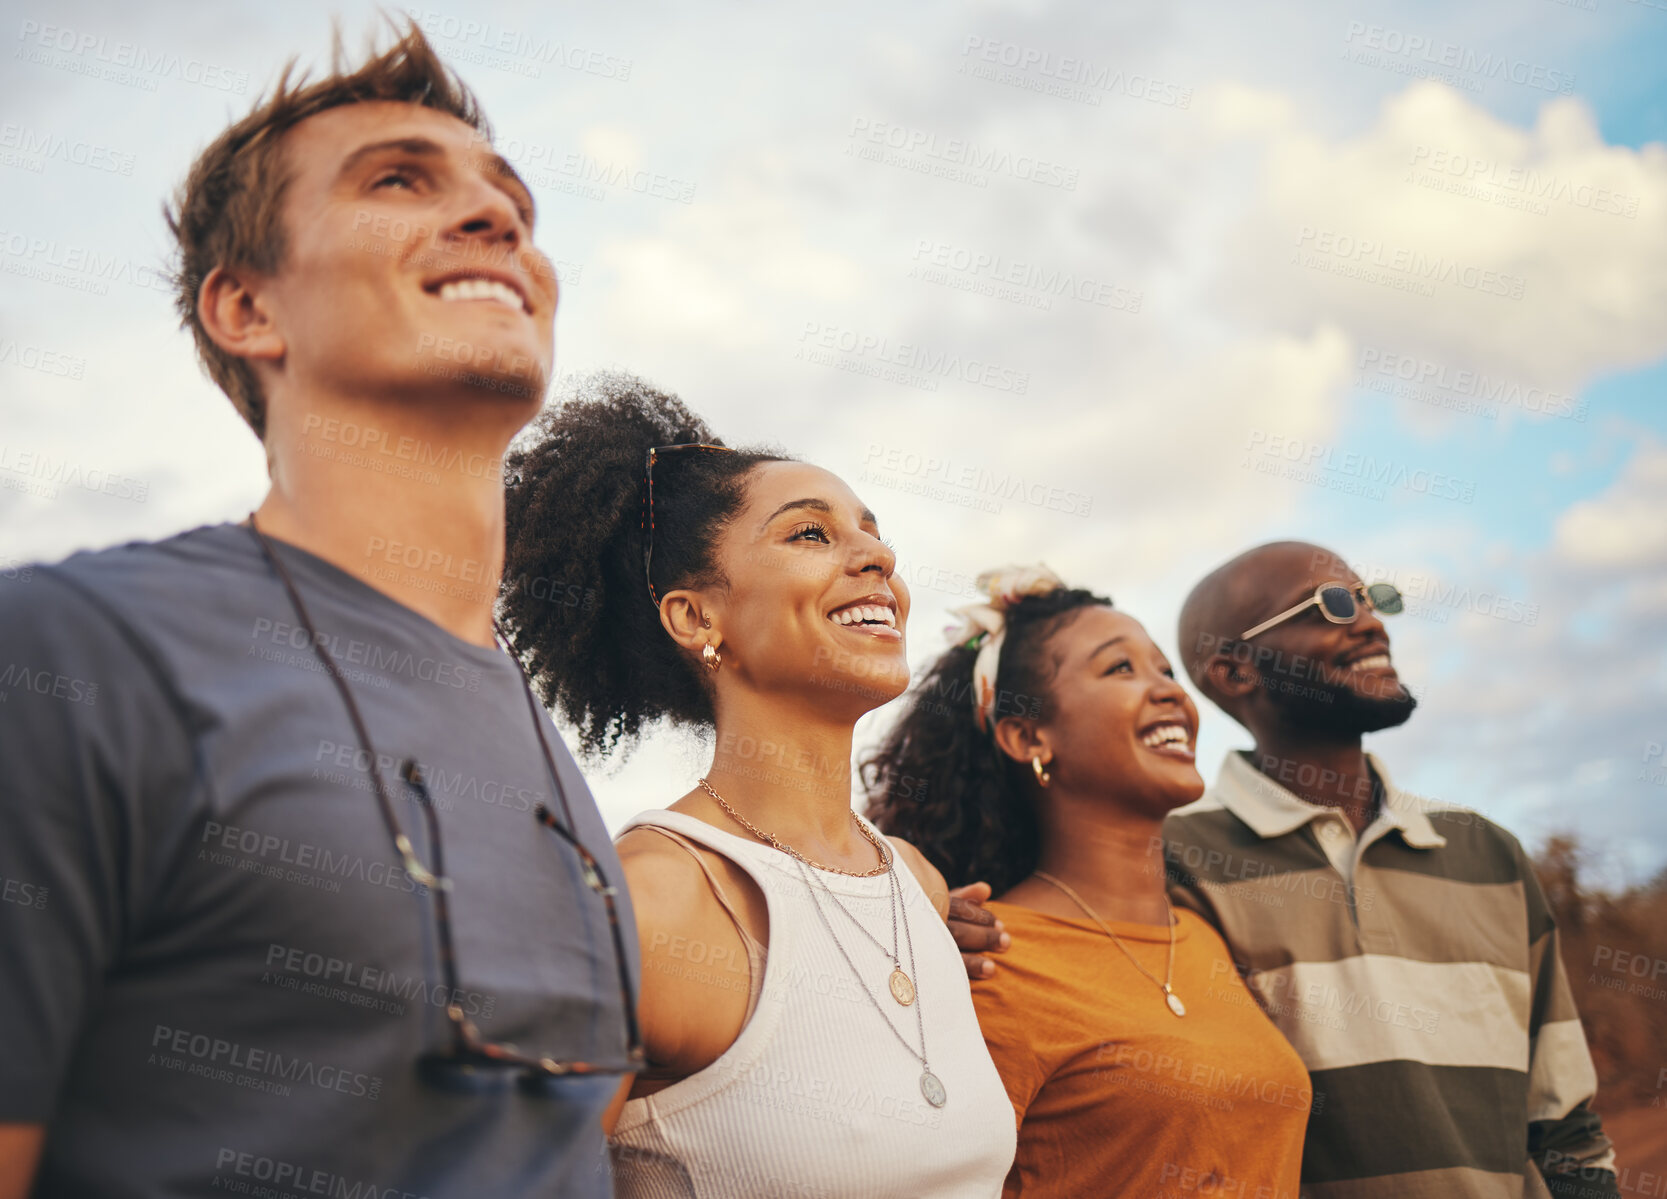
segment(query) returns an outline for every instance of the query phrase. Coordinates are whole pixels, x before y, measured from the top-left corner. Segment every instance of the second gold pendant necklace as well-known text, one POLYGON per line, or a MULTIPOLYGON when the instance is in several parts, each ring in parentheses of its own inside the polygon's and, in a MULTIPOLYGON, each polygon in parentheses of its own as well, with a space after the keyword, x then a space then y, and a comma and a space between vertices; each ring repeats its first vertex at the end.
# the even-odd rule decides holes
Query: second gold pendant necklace
POLYGON ((915 1002, 917 991, 911 975, 902 969, 898 932, 898 909, 903 905, 897 891, 894 851, 883 845, 852 812, 852 819, 858 830, 873 846, 880 860, 878 867, 865 872, 851 871, 815 862, 778 838, 753 824, 742 816, 702 777, 697 782, 728 816, 763 842, 812 868, 853 877, 864 878, 886 873, 890 884, 892 935, 890 951, 828 891, 830 897, 851 922, 881 950, 894 965, 888 979, 888 991, 898 1004, 907 1007, 915 1002))
POLYGON ((1166 911, 1169 916, 1169 944, 1165 979, 1161 982, 1142 965, 1117 935, 1086 903, 1075 891, 1062 881, 1045 872, 1038 870, 1033 872, 1034 876, 1052 885, 1068 896, 1116 944, 1135 967, 1161 990, 1168 1008, 1177 1017, 1183 1017, 1188 1013, 1185 1005, 1172 989, 1176 920, 1173 911, 1165 895, 1166 911))

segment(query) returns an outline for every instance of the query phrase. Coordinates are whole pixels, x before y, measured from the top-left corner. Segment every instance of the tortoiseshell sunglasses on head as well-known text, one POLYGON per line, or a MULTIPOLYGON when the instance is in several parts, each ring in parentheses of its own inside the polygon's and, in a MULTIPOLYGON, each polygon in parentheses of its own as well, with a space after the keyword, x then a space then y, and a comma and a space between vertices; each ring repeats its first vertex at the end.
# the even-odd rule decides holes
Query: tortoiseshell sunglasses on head
POLYGON ((645 533, 644 568, 648 592, 652 603, 658 608, 659 598, 654 587, 651 574, 654 530, 655 526, 654 499, 654 466, 659 455, 692 450, 735 453, 734 448, 712 443, 686 443, 674 445, 652 447, 647 451, 645 471, 646 477, 646 494, 643 524, 645 533))

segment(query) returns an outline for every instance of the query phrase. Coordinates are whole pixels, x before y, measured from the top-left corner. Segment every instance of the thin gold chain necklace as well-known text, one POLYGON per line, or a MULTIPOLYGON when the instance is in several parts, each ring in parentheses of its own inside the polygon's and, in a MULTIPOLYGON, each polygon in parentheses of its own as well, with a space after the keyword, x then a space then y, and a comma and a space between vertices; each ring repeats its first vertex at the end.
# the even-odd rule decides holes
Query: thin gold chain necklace
MULTIPOLYGON (((891 960, 893 969, 888 979, 888 988, 896 1003, 906 1007, 914 1003, 917 992, 911 973, 902 970, 898 936, 898 910, 902 905, 894 871, 895 855, 881 843, 852 812, 852 818, 858 829, 881 857, 881 867, 865 872, 848 871, 814 862, 774 836, 754 826, 731 807, 704 777, 698 780, 700 785, 732 819, 772 847, 788 855, 801 864, 851 877, 873 877, 883 872, 888 875, 892 932, 892 945, 890 950, 850 913, 823 882, 823 889, 853 924, 891 960)), ((912 939, 910 944, 911 968, 913 972, 912 939)), ((905 933, 908 914, 904 911, 905 933)))
POLYGON ((814 868, 850 877, 869 878, 883 874, 892 868, 891 855, 852 812, 851 817, 858 830, 874 848, 880 860, 875 868, 865 871, 853 871, 823 864, 810 859, 772 834, 757 827, 739 813, 702 777, 697 782, 718 804, 729 817, 758 838, 778 850, 814 868))
POLYGON ((1122 951, 1137 970, 1160 988, 1170 1011, 1177 1017, 1186 1016, 1186 1007, 1172 988, 1176 919, 1166 894, 1165 900, 1169 921, 1169 944, 1165 979, 1161 982, 1142 965, 1117 935, 1086 903, 1075 891, 1062 881, 1045 872, 1038 870, 1033 872, 1034 876, 1056 887, 1076 903, 1122 951))

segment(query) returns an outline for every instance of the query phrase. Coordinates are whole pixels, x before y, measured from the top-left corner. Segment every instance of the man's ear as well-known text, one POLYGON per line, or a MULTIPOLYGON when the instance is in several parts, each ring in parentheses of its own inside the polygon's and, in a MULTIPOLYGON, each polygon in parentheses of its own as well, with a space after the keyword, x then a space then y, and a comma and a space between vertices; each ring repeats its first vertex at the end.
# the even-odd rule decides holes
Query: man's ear
POLYGON ((248 268, 217 266, 202 280, 197 299, 197 312, 206 334, 215 345, 231 355, 253 361, 278 362, 285 356, 286 345, 262 290, 263 278, 248 268))
POLYGON ((1206 664, 1202 673, 1201 689, 1226 710, 1231 711, 1261 686, 1261 679, 1258 671, 1250 663, 1236 661, 1227 653, 1216 653, 1206 664))
POLYGON ((1027 763, 1040 756, 1045 767, 1054 755, 1049 734, 1031 719, 1015 716, 1006 716, 997 721, 995 728, 995 739, 998 746, 1005 755, 1018 762, 1027 763))
POLYGON ((677 644, 687 652, 698 656, 709 643, 715 649, 721 649, 723 640, 722 630, 714 620, 712 607, 701 592, 690 589, 681 589, 665 593, 660 600, 659 612, 662 626, 677 644))

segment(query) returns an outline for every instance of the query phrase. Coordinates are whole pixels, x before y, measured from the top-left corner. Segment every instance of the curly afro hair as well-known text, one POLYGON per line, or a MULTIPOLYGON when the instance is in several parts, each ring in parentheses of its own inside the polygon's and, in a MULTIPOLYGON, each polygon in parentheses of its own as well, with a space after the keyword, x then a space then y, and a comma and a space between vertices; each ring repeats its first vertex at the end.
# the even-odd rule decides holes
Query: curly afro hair
MULTIPOLYGON (((957 645, 942 653, 919 684, 907 708, 878 749, 862 763, 862 776, 870 801, 867 815, 883 832, 909 840, 944 875, 951 888, 986 880, 997 898, 1035 870, 1040 852, 1040 826, 1030 795, 1032 771, 1000 750, 992 734, 979 731, 973 709, 975 648, 957 645)), ((1006 612, 1006 635, 1000 650, 995 687, 1003 702, 992 715, 1043 717, 1057 663, 1046 651, 1048 642, 1076 612, 1093 605, 1111 606, 1111 600, 1083 589, 1064 589, 1021 599, 1006 612)))
MULTIPOLYGON (((662 719, 684 726, 710 727, 715 716, 702 672, 664 631, 644 577, 646 458, 650 447, 721 441, 678 398, 625 373, 603 373, 585 379, 568 402, 545 412, 506 460, 506 559, 498 614, 510 644, 526 666, 541 699, 576 726, 582 750, 594 758, 634 744, 644 727, 662 719)), ((748 450, 731 453, 687 453, 659 456, 655 466, 653 581, 658 595, 679 587, 722 586, 715 550, 723 531, 744 505, 747 474, 762 462, 786 460, 776 453, 748 450)))

